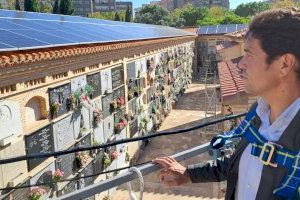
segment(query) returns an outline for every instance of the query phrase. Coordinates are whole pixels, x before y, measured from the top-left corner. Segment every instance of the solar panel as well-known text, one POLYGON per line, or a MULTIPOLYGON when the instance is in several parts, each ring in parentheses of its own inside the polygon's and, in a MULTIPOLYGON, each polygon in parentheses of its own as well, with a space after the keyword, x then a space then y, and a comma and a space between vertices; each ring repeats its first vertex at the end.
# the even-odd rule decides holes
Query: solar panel
POLYGON ((123 22, 119 22, 106 20, 102 20, 73 16, 56 15, 52 14, 26 12, 7 10, 0 10, 0 51, 7 51, 40 48, 58 46, 62 46, 78 44, 86 44, 112 42, 132 40, 154 39, 158 38, 184 36, 194 35, 193 34, 185 31, 169 27, 123 22))
POLYGON ((246 24, 221 24, 223 25, 218 25, 204 26, 200 26, 200 28, 198 30, 198 35, 215 34, 222 34, 234 32, 240 30, 247 28, 248 25, 246 24))
POLYGON ((217 32, 218 34, 227 33, 227 25, 219 25, 218 28, 217 32))

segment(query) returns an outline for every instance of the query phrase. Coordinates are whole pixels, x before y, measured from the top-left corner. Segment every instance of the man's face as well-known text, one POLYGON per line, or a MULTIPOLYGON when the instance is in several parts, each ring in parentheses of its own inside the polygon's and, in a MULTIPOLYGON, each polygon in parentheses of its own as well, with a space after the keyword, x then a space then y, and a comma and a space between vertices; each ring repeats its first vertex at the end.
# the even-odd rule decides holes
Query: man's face
POLYGON ((260 96, 264 96, 269 94, 279 83, 277 68, 278 63, 275 61, 270 64, 271 65, 267 64, 267 55, 261 48, 259 40, 249 36, 245 42, 245 54, 239 63, 238 67, 242 70, 241 75, 243 82, 244 80, 246 93, 260 96))

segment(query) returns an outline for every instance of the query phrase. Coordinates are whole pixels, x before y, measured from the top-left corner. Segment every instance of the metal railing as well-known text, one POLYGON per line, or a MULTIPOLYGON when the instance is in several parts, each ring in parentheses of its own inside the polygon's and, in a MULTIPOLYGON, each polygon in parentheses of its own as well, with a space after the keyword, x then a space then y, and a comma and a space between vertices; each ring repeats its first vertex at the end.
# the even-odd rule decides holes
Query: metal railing
MULTIPOLYGON (((87 198, 94 195, 110 189, 138 178, 136 174, 132 172, 128 171, 114 177, 92 185, 83 188, 62 196, 58 198, 55 199, 58 200, 69 200, 82 199, 87 198)), ((179 162, 193 157, 211 150, 210 147, 209 143, 204 143, 206 144, 203 144, 176 154, 172 156, 175 159, 179 162)), ((138 168, 144 176, 145 175, 149 174, 158 170, 162 168, 158 165, 152 164, 146 164, 142 166, 138 167, 138 168)))

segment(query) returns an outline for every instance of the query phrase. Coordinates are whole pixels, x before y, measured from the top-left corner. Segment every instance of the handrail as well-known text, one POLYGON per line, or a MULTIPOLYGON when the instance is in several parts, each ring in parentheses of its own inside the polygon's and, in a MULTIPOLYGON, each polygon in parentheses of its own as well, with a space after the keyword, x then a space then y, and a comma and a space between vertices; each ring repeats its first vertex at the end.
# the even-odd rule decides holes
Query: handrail
MULTIPOLYGON (((110 189, 120 185, 138 178, 133 172, 128 171, 114 177, 92 185, 83 188, 57 198, 54 199, 59 200, 71 200, 82 199, 87 198, 94 195, 110 189)), ((179 162, 190 158, 195 156, 209 151, 210 149, 210 143, 206 143, 195 147, 178 153, 171 156, 179 162)), ((142 166, 138 167, 138 168, 144 176, 145 175, 149 174, 158 170, 162 168, 158 165, 157 165, 150 163, 151 164, 146 164, 142 166)))

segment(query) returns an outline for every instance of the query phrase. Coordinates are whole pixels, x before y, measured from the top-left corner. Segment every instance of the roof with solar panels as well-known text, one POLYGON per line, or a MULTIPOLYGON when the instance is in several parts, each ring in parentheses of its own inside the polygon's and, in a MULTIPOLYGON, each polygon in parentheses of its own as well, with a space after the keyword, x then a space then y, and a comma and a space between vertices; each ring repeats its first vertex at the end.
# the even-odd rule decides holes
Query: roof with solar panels
POLYGON ((0 10, 0 52, 45 48, 87 44, 99 44, 116 42, 133 41, 155 39, 180 37, 189 36, 193 36, 193 34, 182 30, 169 27, 153 25, 134 23, 112 21, 89 18, 74 16, 60 15, 9 10, 0 10))
POLYGON ((240 31, 245 29, 249 26, 246 24, 224 24, 220 25, 216 25, 204 26, 200 26, 197 31, 197 35, 199 36, 208 35, 220 35, 232 33, 240 31))

